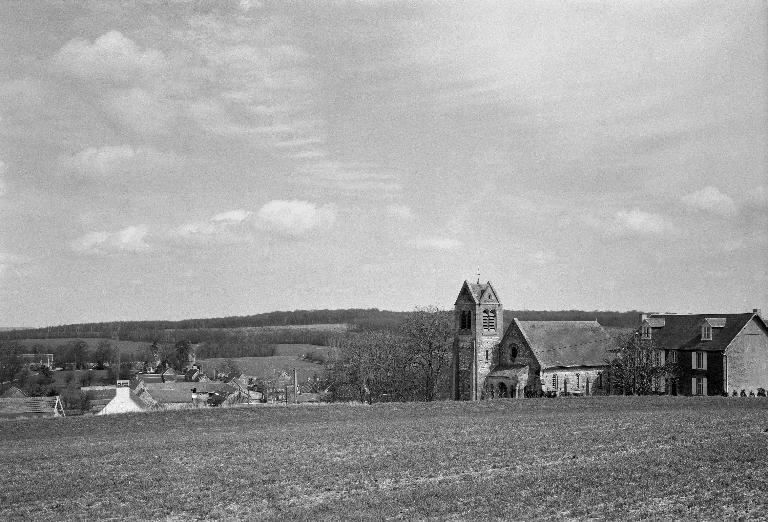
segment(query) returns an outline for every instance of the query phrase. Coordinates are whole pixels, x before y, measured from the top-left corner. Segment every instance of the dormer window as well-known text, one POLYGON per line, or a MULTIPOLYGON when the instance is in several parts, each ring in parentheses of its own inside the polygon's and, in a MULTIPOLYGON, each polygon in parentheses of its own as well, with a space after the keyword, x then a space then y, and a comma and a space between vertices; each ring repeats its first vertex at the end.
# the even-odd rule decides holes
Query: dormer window
POLYGON ((708 340, 712 340, 712 327, 710 324, 706 323, 702 326, 702 330, 701 339, 703 341, 708 340))
POLYGON ((483 310, 483 331, 492 331, 496 330, 496 310, 483 310))
POLYGON ((651 339, 652 337, 652 330, 650 325, 646 323, 642 325, 641 334, 641 338, 644 339, 651 339))

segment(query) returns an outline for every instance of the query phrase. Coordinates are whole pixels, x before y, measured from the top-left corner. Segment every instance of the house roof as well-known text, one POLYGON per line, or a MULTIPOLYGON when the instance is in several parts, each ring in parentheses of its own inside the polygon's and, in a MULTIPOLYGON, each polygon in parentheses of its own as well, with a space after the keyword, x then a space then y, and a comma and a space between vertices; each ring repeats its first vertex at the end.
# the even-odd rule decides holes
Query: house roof
POLYGON ((656 345, 665 349, 678 350, 717 351, 724 351, 734 338, 753 317, 757 317, 761 321, 759 315, 752 313, 744 313, 740 314, 688 314, 684 315, 672 314, 653 314, 653 318, 664 318, 665 322, 664 327, 652 331, 652 339, 656 345), (702 342, 701 335, 701 328, 706 322, 713 326, 712 333, 712 340, 702 342))
POLYGON ((594 366, 604 366, 608 357, 607 351, 615 346, 616 342, 602 327, 597 321, 520 321, 515 318, 514 322, 523 334, 542 368, 561 367, 594 366))
POLYGON ((21 390, 15 386, 11 386, 5 390, 1 395, 0 393, 0 398, 24 398, 28 396, 21 390))
POLYGON ((213 393, 217 392, 228 394, 234 392, 234 387, 226 383, 216 381, 204 382, 194 382, 173 381, 162 383, 150 383, 144 382, 143 388, 157 403, 183 403, 192 402, 192 389, 194 388, 197 393, 213 393))

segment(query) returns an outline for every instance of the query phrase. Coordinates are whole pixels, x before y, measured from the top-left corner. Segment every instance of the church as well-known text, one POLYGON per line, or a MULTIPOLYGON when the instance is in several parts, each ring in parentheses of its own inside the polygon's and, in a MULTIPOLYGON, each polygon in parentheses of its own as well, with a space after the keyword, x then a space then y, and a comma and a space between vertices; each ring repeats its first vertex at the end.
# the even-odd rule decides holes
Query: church
POLYGON ((491 282, 481 284, 478 279, 477 283, 464 282, 455 303, 455 329, 452 366, 452 392, 454 400, 477 400, 486 398, 535 396, 541 393, 583 395, 604 394, 606 386, 603 377, 610 349, 615 348, 615 340, 595 321, 521 321, 516 319, 504 330, 503 305, 491 282))

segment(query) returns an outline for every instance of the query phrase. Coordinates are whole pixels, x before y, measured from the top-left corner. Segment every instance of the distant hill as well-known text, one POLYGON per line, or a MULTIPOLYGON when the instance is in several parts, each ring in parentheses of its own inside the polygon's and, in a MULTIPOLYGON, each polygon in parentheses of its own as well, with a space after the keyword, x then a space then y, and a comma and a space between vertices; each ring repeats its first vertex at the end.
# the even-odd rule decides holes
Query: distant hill
MULTIPOLYGON (((374 309, 311 310, 279 311, 253 315, 216 318, 192 319, 177 321, 133 321, 72 324, 30 329, 19 329, 0 331, 0 339, 93 338, 108 338, 118 335, 120 339, 145 342, 163 339, 171 332, 183 331, 191 336, 195 332, 228 329, 240 329, 270 327, 282 327, 281 330, 316 330, 326 335, 338 329, 328 325, 347 325, 351 329, 396 329, 410 313, 374 309)), ((514 318, 522 320, 596 320, 605 326, 626 327, 636 326, 640 312, 594 311, 568 310, 564 311, 505 310, 504 315, 506 325, 514 318)), ((272 342, 309 342, 301 338, 286 338, 287 332, 281 332, 281 338, 272 342)))

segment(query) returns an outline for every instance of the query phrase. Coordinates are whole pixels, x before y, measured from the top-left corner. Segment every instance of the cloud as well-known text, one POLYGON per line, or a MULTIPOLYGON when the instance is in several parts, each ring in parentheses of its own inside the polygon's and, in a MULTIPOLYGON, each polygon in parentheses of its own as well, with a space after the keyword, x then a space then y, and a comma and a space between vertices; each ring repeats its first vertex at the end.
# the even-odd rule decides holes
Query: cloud
POLYGON ((729 216, 734 214, 738 211, 732 198, 715 187, 709 186, 698 191, 685 195, 681 199, 684 204, 693 209, 707 211, 724 216, 729 216))
POLYGON ((22 264, 26 260, 19 256, 2 252, 0 252, 0 277, 2 277, 12 266, 22 264))
POLYGON ((140 147, 135 149, 128 145, 120 145, 116 146, 90 147, 72 155, 59 156, 59 165, 65 173, 93 177, 106 177, 118 174, 125 174, 130 171, 140 171, 145 172, 160 169, 168 168, 178 163, 178 158, 171 154, 162 153, 150 147, 140 147))
POLYGON ((252 212, 240 209, 238 209, 217 214, 211 218, 212 221, 221 222, 221 221, 235 223, 242 222, 248 219, 252 216, 252 212))
POLYGON ((391 204, 386 207, 386 212, 388 216, 402 221, 411 221, 414 217, 413 211, 407 205, 399 204, 391 204))
POLYGON ((313 185, 322 185, 325 189, 332 187, 343 192, 366 193, 382 193, 386 195, 391 195, 401 191, 402 187, 396 174, 374 164, 358 162, 349 162, 319 159, 318 161, 310 162, 300 166, 298 170, 304 177, 305 183, 313 185))
POLYGON ((534 264, 538 266, 544 266, 550 263, 555 260, 555 256, 550 252, 542 250, 537 251, 533 252, 528 255, 529 260, 534 264))
POLYGON ((101 231, 99 232, 90 232, 71 242, 70 247, 77 252, 88 254, 103 255, 111 253, 128 252, 141 252, 151 250, 150 246, 146 241, 148 233, 148 228, 144 225, 130 226, 118 231, 112 232, 101 231))
POLYGON ((630 211, 619 211, 614 214, 614 222, 615 228, 619 231, 643 234, 658 234, 673 230, 673 228, 662 215, 645 212, 638 209, 634 209, 630 211))
POLYGON ((426 238, 414 240, 410 243, 414 248, 426 250, 439 250, 443 251, 448 250, 453 250, 461 247, 462 243, 456 239, 439 237, 433 237, 429 238, 426 238))
POLYGON ((335 223, 336 217, 336 208, 331 205, 318 206, 314 203, 297 200, 274 200, 267 203, 260 208, 256 215, 259 225, 271 231, 292 236, 300 236, 315 230, 327 229, 335 223))
POLYGON ((745 196, 747 204, 758 207, 762 207, 764 208, 768 207, 768 188, 763 185, 762 186, 758 186, 748 192, 745 196))
POLYGON ((153 81, 166 66, 166 59, 162 52, 150 48, 142 49, 134 42, 117 31, 110 31, 91 42, 85 39, 77 38, 69 41, 58 51, 53 60, 58 70, 67 75, 85 81, 100 81, 120 85, 131 85, 139 81, 153 81))
POLYGON ((6 171, 6 167, 5 163, 1 160, 0 161, 0 197, 2 197, 6 192, 6 186, 3 175, 6 171))

